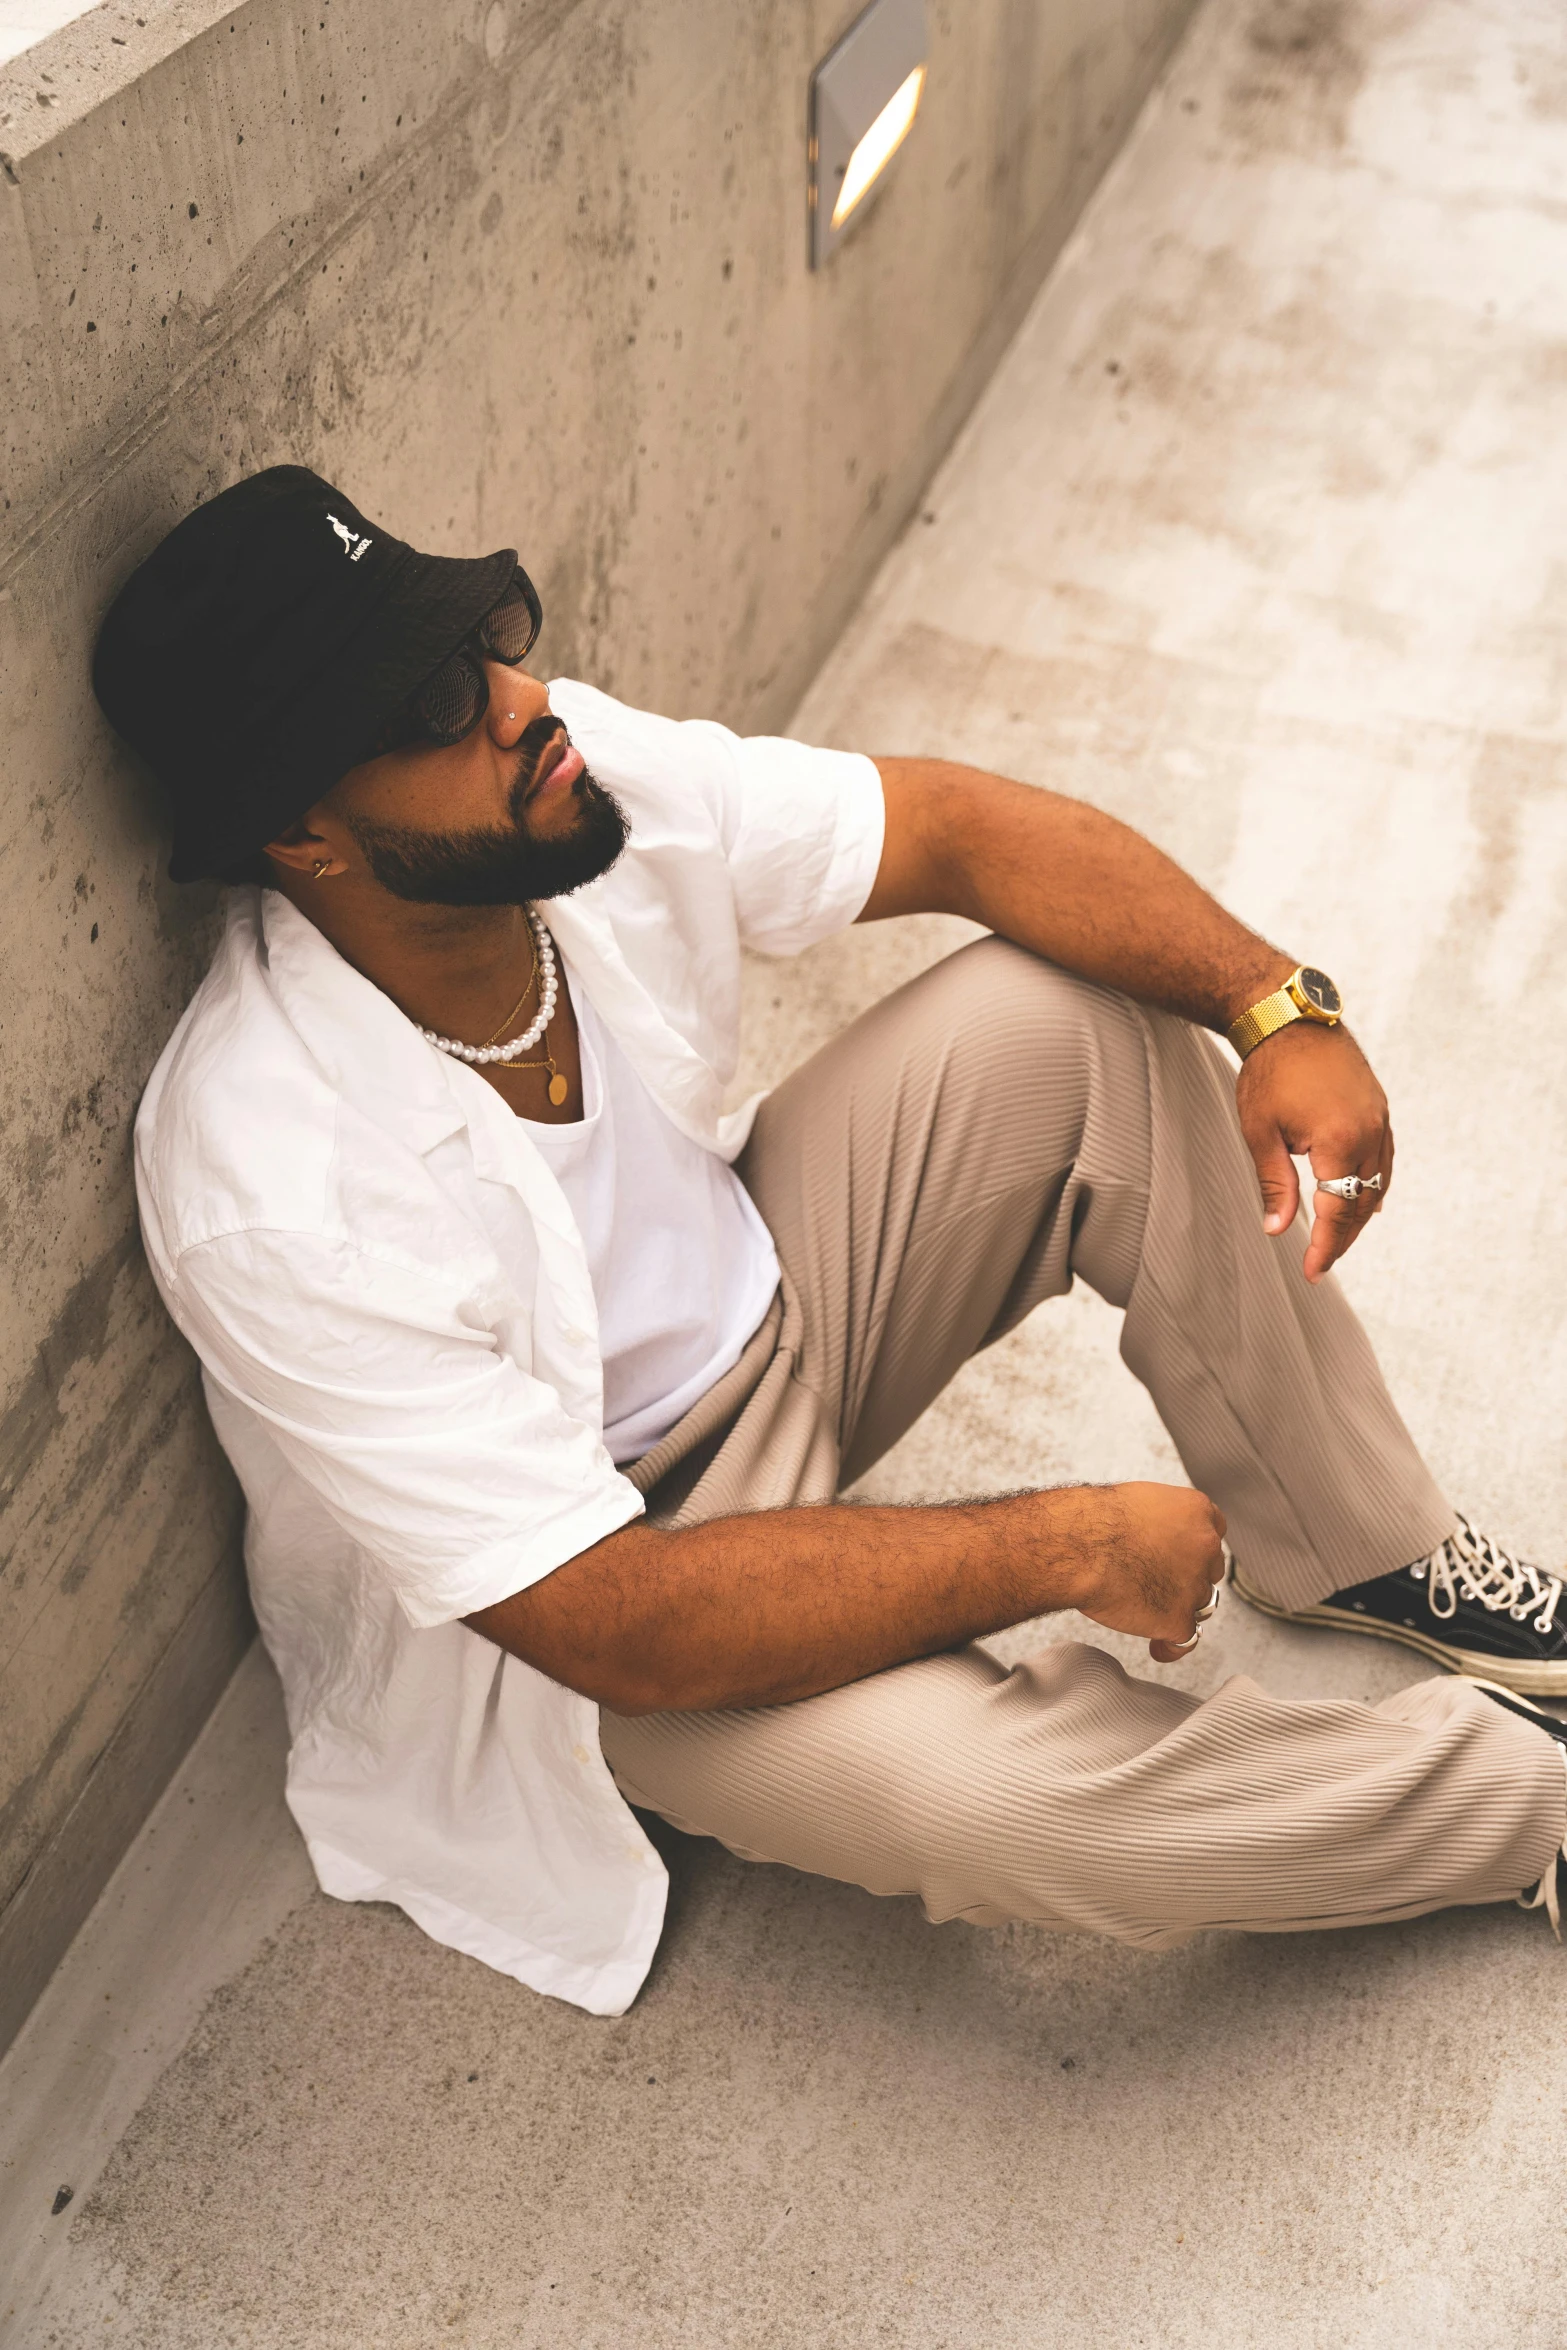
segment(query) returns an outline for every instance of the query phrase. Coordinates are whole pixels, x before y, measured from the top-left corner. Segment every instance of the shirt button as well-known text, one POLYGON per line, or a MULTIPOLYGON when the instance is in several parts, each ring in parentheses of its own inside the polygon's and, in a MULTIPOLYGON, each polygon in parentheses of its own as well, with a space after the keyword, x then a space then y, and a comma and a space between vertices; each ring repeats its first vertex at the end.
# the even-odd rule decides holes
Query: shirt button
POLYGON ((567 1343, 574 1347, 581 1347, 586 1345, 588 1341, 586 1332, 576 1327, 568 1327, 563 1334, 567 1343))
POLYGON ((591 1757, 589 1750, 584 1746, 578 1743, 573 1749, 573 1757, 579 1764, 586 1765, 590 1763, 591 1757))

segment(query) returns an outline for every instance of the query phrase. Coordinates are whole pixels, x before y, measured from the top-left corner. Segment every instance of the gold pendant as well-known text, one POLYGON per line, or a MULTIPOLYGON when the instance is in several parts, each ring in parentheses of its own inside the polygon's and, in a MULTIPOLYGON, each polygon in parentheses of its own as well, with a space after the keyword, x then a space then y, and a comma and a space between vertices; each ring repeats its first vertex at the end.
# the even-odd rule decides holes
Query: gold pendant
POLYGON ((549 1081, 548 1094, 551 1104, 558 1107, 566 1101, 568 1090, 568 1082, 565 1076, 557 1072, 549 1081))

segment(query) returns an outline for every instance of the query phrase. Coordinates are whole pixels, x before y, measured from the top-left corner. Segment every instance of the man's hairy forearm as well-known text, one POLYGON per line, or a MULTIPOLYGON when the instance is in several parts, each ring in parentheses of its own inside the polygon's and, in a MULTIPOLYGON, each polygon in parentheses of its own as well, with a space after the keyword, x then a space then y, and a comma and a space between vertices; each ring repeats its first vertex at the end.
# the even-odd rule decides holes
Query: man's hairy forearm
POLYGON ((804 1697, 1055 1609, 1089 1607, 1119 1627, 1178 1642, 1190 1636, 1192 1610, 1217 1568, 1211 1506, 1183 1488, 1064 1488, 951 1505, 876 1508, 837 1504, 754 1513, 673 1531, 635 1523, 587 1550, 527 1589, 466 1619, 474 1628, 562 1683, 621 1713, 760 1705, 804 1697))
POLYGON ((617 1711, 697 1710, 780 1702, 817 1692, 1074 1601, 1085 1580, 1085 1510, 1077 1493, 1017 1496, 965 1504, 899 1508, 835 1504, 755 1513, 673 1531, 635 1523, 573 1559, 539 1583, 468 1620, 499 1644, 617 1711))
POLYGON ((949 761, 881 760, 892 847, 861 920, 937 905, 977 921, 1072 971, 1219 1031, 1282 982, 1294 962, 1227 912, 1190 876, 1142 835, 1091 805, 949 761))

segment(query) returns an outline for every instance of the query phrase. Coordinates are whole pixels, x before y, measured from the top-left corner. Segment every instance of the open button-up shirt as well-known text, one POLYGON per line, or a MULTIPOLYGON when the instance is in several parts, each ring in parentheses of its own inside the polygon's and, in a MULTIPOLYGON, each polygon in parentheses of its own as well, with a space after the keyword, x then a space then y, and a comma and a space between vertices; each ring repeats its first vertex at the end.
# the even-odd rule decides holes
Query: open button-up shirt
MULTIPOLYGON (((630 1521, 643 1504, 603 1447, 598 1314, 580 1234, 528 1127, 472 1069, 440 1054, 280 893, 234 891, 217 957, 154 1071, 136 1125, 137 1182, 147 1254, 170 1313, 201 1359, 211 1416, 248 1498, 246 1556, 258 1618, 283 1682, 291 1734, 288 1798, 324 1890, 344 1898, 396 1901, 435 1938, 597 2013, 621 2012, 641 1984, 663 1923, 665 1873, 602 1762, 595 1704, 498 1649, 460 1619, 527 1586, 630 1521)), ((884 805, 870 760, 633 712, 580 683, 555 682, 550 702, 631 821, 630 847, 611 873, 546 912, 573 975, 676 1127, 726 1159, 742 1147, 750 1117, 721 1109, 738 1060, 741 946, 790 955, 855 919, 880 863, 884 805)))

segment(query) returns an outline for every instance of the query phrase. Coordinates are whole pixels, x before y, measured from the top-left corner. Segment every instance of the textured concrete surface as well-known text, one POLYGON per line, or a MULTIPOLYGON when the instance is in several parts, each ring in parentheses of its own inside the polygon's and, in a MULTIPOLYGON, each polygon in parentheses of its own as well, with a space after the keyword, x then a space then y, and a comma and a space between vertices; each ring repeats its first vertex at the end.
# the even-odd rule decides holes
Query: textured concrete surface
POLYGON ((212 896, 169 887, 153 795, 111 743, 86 689, 86 658, 99 614, 130 567, 189 505, 252 468, 284 458, 316 464, 395 530, 443 548, 520 544, 545 596, 545 660, 666 708, 772 723, 784 716, 870 577, 1119 141, 1191 0, 935 5, 928 99, 903 154, 827 271, 805 268, 805 121, 809 69, 853 13, 852 0, 663 0, 315 0, 108 0, 0 69, 0 656, 8 751, 0 811, 6 1106, 0 1138, 0 1490, 8 1520, 0 1590, 0 2047, 220 1691, 248 1636, 235 1552, 236 1498, 207 1431, 189 1360, 156 1306, 134 1238, 128 1130, 137 1094, 207 952, 212 896))
MULTIPOLYGON (((494 2350, 860 2350, 1160 2350, 1267 2342, 1285 2350, 1555 2350, 1559 2320, 1565 1955, 1539 1920, 1503 1907, 1354 1935, 1195 1943, 1155 1957, 1022 1929, 987 1934, 671 1837, 675 1900, 656 1974, 628 2017, 591 2022, 431 1945, 395 1911, 341 1908, 303 1890, 276 1786, 282 1732, 261 1661, 249 1665, 0 2076, 9 2344, 389 2350, 450 2339, 494 2350), (236 1931, 214 1837, 258 1894, 236 1931)), ((1402 1148, 1396 1193, 1347 1273, 1415 1428, 1458 1501, 1560 1562, 1567 1360, 1559 1308, 1567 1074, 1551 1009, 1564 934, 1567 467, 1558 417, 1567 341, 1567 24, 1529 0, 1217 0, 1085 221, 911 528, 799 714, 799 732, 873 748, 942 748, 1096 796, 1147 826, 1251 917, 1337 973, 1393 1092, 1402 1148)), ((1115 1356, 1115 1317, 1077 1295, 975 1364, 870 1483, 896 1496, 1047 1477, 1167 1474, 1169 1450, 1115 1356)), ((940 926, 908 924, 753 974, 754 1068, 774 1071, 946 941, 940 926)), ((1228 1605, 1184 1677, 1197 1686, 1244 1668, 1282 1690, 1383 1693, 1419 1669, 1378 1644, 1287 1633, 1228 1605)))

